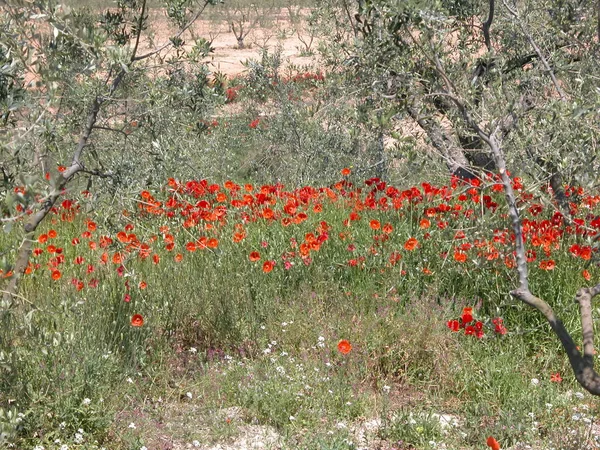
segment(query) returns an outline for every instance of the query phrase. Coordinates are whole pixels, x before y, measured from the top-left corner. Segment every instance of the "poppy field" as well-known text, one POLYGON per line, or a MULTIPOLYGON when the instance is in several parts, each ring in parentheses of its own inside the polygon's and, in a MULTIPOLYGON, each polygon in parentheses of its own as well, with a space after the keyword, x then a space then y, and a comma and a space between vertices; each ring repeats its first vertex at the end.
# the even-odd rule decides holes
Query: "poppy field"
MULTIPOLYGON (((38 396, 40 410, 18 417, 22 431, 34 448, 157 448, 160 436, 189 436, 188 446, 210 448, 210 442, 231 439, 247 423, 271 427, 278 436, 271 444, 274 448, 480 448, 520 448, 528 442, 592 442, 591 426, 597 405, 581 399, 564 354, 542 318, 507 295, 516 282, 513 232, 509 228, 501 185, 492 177, 467 182, 454 177, 445 185, 392 186, 377 178, 361 180, 345 167, 333 184, 290 189, 280 184, 256 186, 246 183, 167 179, 162 189, 141 191, 126 207, 107 215, 88 213, 89 192, 65 194, 37 236, 19 295, 33 308, 14 339, 17 367, 8 396, 38 396), (208 422, 204 427, 156 428, 162 417, 194 407, 208 422), (368 434, 358 426, 374 416, 379 422, 368 434), (213 411, 240 408, 243 414, 221 417, 213 411), (439 421, 440 414, 450 414, 457 423, 449 427, 439 421), (573 408, 580 408, 579 419, 573 419, 573 408)), ((594 240, 600 229, 600 196, 574 187, 568 189, 572 219, 567 221, 560 212, 513 177, 522 216, 532 284, 573 330, 579 325, 572 300, 575 290, 598 276, 594 240)))

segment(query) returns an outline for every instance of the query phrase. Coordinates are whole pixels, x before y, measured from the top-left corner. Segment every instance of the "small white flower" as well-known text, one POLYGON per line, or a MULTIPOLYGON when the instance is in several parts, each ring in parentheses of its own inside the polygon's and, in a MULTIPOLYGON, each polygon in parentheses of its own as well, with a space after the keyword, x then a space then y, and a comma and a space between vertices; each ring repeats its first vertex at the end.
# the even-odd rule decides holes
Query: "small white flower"
POLYGON ((133 383, 133 382, 132 378, 127 378, 126 382, 127 381, 129 383, 133 383))
POLYGON ((78 444, 79 444, 83 442, 83 435, 79 433, 75 433, 74 442, 78 444))
POLYGON ((265 325, 261 325, 260 328, 261 330, 265 330, 266 329, 265 325))
POLYGON ((192 400, 193 396, 191 392, 187 392, 186 395, 190 400, 191 398, 192 400))
POLYGON ((282 351, 280 355, 283 357, 286 356, 288 356, 288 353, 284 351, 282 351))
POLYGON ((283 327, 285 327, 289 324, 286 322, 282 322, 281 325, 283 327))
POLYGON ((142 446, 141 448, 140 446, 140 450, 148 450, 146 446, 142 446))
POLYGON ((577 392, 573 395, 579 399, 583 399, 584 398, 584 394, 580 392, 577 392))
POLYGON ((60 429, 64 429, 66 426, 66 421, 65 423, 64 421, 60 423, 59 426, 60 429))
POLYGON ((290 421, 294 421, 297 419, 295 417, 291 415, 289 418, 290 421))
POLYGON ((68 445, 64 444, 62 446, 61 444, 60 450, 69 450, 69 449, 68 445))
POLYGON ((545 405, 547 409, 552 409, 553 407, 553 405, 549 403, 546 403, 545 405))
POLYGON ((196 447, 200 447, 200 442, 198 440, 194 440, 192 443, 193 446, 196 447))
POLYGON ((536 378, 532 378, 531 380, 531 384, 534 386, 540 385, 539 384, 540 380, 536 378))
POLYGON ((197 353, 197 348, 193 347, 192 346, 189 350, 190 353, 195 354, 197 353))
POLYGON ((136 427, 135 423, 131 422, 128 427, 128 428, 132 429, 136 429, 136 427))
POLYGON ((40 445, 38 445, 32 450, 45 450, 45 447, 40 445))
POLYGON ((285 374, 285 370, 282 366, 278 366, 276 369, 277 372, 281 374, 285 374))
POLYGON ((277 341, 271 341, 271 345, 276 346, 277 345, 277 341))
POLYGON ((389 393, 391 389, 391 387, 387 385, 384 385, 382 389, 384 393, 389 393))
POLYGON ((89 405, 91 403, 91 399, 87 398, 84 398, 82 402, 83 405, 89 405))
POLYGON ((263 354, 269 354, 271 353, 271 349, 269 348, 267 348, 263 350, 263 354))

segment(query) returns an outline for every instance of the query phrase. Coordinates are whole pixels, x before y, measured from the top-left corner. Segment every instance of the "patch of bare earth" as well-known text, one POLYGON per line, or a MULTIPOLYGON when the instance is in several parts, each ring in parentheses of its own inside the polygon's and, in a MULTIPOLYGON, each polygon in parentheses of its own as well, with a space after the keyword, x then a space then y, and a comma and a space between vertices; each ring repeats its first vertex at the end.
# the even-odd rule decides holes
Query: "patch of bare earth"
MULTIPOLYGON (((214 52, 205 59, 214 72, 219 72, 231 78, 242 74, 246 69, 244 62, 251 59, 260 59, 263 48, 274 49, 280 46, 282 59, 286 65, 302 66, 314 66, 319 63, 314 56, 303 56, 302 51, 305 47, 298 35, 293 32, 294 28, 284 9, 273 15, 267 26, 257 26, 251 30, 245 40, 246 48, 240 49, 235 36, 231 31, 228 24, 223 20, 206 18, 198 20, 188 33, 183 34, 186 49, 191 49, 195 38, 203 38, 211 41, 214 52)), ((152 50, 154 46, 168 41, 176 31, 166 16, 164 9, 154 9, 149 12, 150 33, 151 39, 146 39, 144 43, 145 50, 152 50)), ((315 39, 310 47, 315 50, 319 42, 315 39)))

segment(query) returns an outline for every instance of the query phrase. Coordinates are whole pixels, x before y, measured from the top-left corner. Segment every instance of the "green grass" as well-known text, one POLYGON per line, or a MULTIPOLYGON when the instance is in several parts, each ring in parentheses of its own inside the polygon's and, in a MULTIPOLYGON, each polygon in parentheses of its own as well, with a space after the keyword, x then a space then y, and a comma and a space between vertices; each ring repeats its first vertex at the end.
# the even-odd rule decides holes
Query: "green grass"
MULTIPOLYGON (((49 445, 56 439, 75 444, 75 432, 84 429, 86 446, 111 442, 111 448, 150 448, 166 436, 179 442, 233 442, 250 429, 272 430, 288 448, 350 448, 362 423, 377 419, 382 424, 367 438, 426 449, 443 442, 450 448, 480 448, 490 434, 507 446, 523 441, 545 449, 567 436, 582 440, 589 426, 584 420, 572 421, 573 409, 589 405, 581 414, 595 415, 598 404, 586 394, 582 400, 567 394, 578 390, 557 341, 536 315, 505 296, 514 279, 502 260, 489 262, 472 249, 465 264, 439 253, 453 254, 455 229, 470 229, 461 217, 449 218, 450 229, 418 228, 427 205, 382 211, 360 211, 362 218, 347 228, 343 223, 349 212, 346 200, 331 202, 325 194, 310 202, 324 205, 320 214, 307 207, 308 220, 282 228, 278 221, 256 217, 242 227, 247 235, 240 243, 231 242, 233 234, 240 231, 239 213, 233 209, 210 229, 181 227, 184 219, 132 210, 119 224, 97 220, 97 229, 86 238, 86 215, 79 215, 72 223, 56 221, 41 230, 56 229, 58 236, 38 247, 46 250, 31 261, 41 266, 23 281, 20 293, 31 303, 27 317, 16 315, 11 329, 2 336, 14 345, 4 350, 1 408, 25 414, 19 425, 3 419, 4 426, 22 446, 49 445), (484 300, 474 317, 487 325, 482 340, 449 331, 445 322, 460 316, 461 308, 484 300), (326 222, 328 237, 308 260, 287 256, 293 265, 286 270, 281 255, 298 250, 307 233, 322 234, 326 222), (147 258, 117 240, 117 232, 130 223, 139 242, 151 245, 147 258), (52 260, 47 245, 63 248, 62 279, 53 282, 46 267, 52 260), (185 244, 203 235, 219 237, 218 248, 188 252, 185 244), (370 219, 393 225, 389 240, 377 245, 381 231, 371 230, 370 219), (502 315, 510 333, 494 336, 490 319, 502 315), (451 414, 460 425, 443 428, 434 414, 451 414), (354 348, 347 356, 337 352, 338 340, 348 339, 354 348), (116 252, 127 255, 120 276, 111 257, 116 252), (402 248, 409 236, 416 236, 420 243, 415 252, 402 248), (144 327, 132 327, 128 321, 135 312, 144 315, 144 327), (264 274, 262 261, 278 260, 272 273, 264 274), (402 252, 400 261, 392 266, 387 262, 392 252, 402 252), (247 260, 251 250, 262 253, 258 264, 247 260), (559 371, 565 381, 551 384, 550 375, 559 371), (348 266, 349 258, 365 258, 356 267, 348 266), (101 236, 111 236, 112 242, 100 248, 101 236), (171 232, 175 249, 165 249, 171 232), (85 287, 79 292, 75 285, 83 279, 85 287), (99 280, 96 289, 88 285, 93 279, 99 280), (223 417, 230 411, 237 411, 234 418, 223 417), (100 246, 90 251, 90 240, 100 246), (80 255, 84 264, 72 263, 80 255), (100 262, 106 250, 108 262, 100 262), (173 257, 182 252, 181 263, 173 257), (434 275, 422 273, 427 266, 434 275)), ((581 274, 574 271, 578 264, 567 251, 573 237, 566 236, 552 256, 558 263, 553 275, 532 267, 536 290, 550 298, 570 329, 578 330, 570 297, 581 274)), ((499 213, 489 211, 475 220, 488 224, 466 240, 491 238, 499 213)), ((252 214, 263 214, 264 205, 250 209, 252 214)), ((156 192, 156 198, 166 201, 166 192, 156 192)))

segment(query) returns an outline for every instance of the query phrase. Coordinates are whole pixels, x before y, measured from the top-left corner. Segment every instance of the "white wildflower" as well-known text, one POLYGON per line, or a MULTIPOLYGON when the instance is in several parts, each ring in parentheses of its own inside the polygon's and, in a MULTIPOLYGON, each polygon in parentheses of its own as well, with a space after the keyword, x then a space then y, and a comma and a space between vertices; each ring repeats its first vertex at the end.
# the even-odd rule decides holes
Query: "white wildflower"
POLYGON ((531 380, 531 384, 534 386, 540 385, 539 384, 540 380, 536 378, 532 378, 531 380))
POLYGON ((135 423, 131 422, 128 427, 128 428, 132 429, 136 429, 136 427, 135 423))

